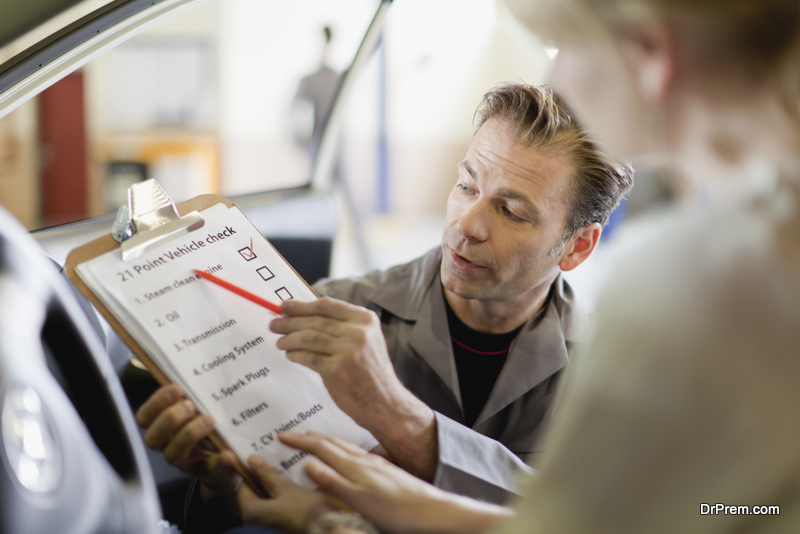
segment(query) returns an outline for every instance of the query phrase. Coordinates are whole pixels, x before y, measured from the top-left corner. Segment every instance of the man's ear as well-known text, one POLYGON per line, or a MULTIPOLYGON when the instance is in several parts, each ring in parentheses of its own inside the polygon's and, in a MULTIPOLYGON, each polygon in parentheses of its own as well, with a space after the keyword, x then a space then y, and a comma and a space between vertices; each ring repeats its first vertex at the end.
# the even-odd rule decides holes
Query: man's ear
POLYGON ((602 228, 600 224, 595 222, 581 228, 572 236, 568 242, 561 260, 558 265, 562 271, 569 271, 575 268, 585 261, 591 255, 598 243, 602 232, 602 228))
POLYGON ((649 103, 657 103, 664 100, 672 87, 676 74, 677 51, 675 39, 672 27, 662 18, 651 16, 643 15, 628 23, 622 32, 622 42, 621 49, 633 73, 639 90, 644 100, 649 103))

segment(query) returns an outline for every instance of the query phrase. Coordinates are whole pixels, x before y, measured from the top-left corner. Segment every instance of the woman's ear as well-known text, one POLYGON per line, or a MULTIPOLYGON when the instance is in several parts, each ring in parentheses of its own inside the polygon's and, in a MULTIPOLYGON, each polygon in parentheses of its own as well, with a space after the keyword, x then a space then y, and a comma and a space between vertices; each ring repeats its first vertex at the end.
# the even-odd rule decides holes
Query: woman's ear
POLYGON ((569 271, 575 268, 588 259, 599 241, 602 232, 602 228, 600 224, 595 222, 581 228, 571 237, 564 251, 564 253, 558 265, 562 271, 569 271))
POLYGON ((639 90, 645 102, 650 103, 659 103, 665 100, 673 84, 676 75, 677 53, 676 44, 673 29, 663 18, 643 15, 634 21, 630 21, 625 27, 622 33, 622 51, 633 73, 639 90))

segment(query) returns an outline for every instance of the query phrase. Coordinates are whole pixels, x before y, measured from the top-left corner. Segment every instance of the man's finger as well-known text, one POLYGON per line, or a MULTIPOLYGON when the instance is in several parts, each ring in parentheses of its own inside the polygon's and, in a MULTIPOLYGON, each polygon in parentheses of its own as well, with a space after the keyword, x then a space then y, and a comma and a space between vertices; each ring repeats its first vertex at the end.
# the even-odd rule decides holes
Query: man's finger
POLYGON ((214 428, 214 419, 209 415, 202 415, 195 418, 183 426, 180 430, 162 451, 165 458, 169 461, 174 463, 195 459, 190 457, 196 445, 202 440, 209 436, 214 428))
POLYGON ((196 411, 194 405, 189 400, 184 400, 166 408, 161 412, 149 426, 144 436, 144 440, 148 447, 159 450, 166 446, 173 437, 185 425, 196 416, 196 411))
POLYGON ((303 350, 323 354, 334 354, 341 351, 339 347, 340 343, 339 338, 331 336, 325 333, 312 329, 307 329, 291 333, 280 338, 277 343, 277 348, 288 351, 291 350, 303 350))
POLYGON ((283 302, 281 307, 283 314, 290 317, 316 315, 327 317, 341 321, 348 321, 355 320, 359 322, 363 322, 365 318, 369 317, 368 312, 365 308, 348 303, 340 300, 325 297, 314 301, 306 302, 302 302, 291 299, 283 302))
POLYGON ((141 405, 136 414, 136 420, 138 425, 143 428, 149 428, 155 420, 162 412, 182 399, 183 395, 179 386, 173 384, 160 388, 141 405))
POLYGON ((291 361, 305 366, 321 374, 324 372, 327 366, 327 359, 331 357, 328 355, 302 350, 292 350, 287 352, 287 358, 291 361))
POLYGON ((334 337, 340 337, 344 332, 342 331, 343 321, 318 315, 311 315, 307 316, 281 317, 272 320, 269 327, 272 332, 280 334, 288 334, 302 330, 311 329, 322 332, 334 337))

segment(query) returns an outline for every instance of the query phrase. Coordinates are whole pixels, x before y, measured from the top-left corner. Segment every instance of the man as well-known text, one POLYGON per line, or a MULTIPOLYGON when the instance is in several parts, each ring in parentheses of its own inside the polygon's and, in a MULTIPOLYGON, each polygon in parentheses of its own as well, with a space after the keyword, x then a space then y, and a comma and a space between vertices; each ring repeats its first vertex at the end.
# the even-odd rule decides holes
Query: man
POLYGON ((328 57, 333 36, 333 32, 330 26, 324 26, 323 31, 324 42, 318 69, 302 78, 292 103, 291 112, 291 124, 294 139, 306 149, 311 163, 316 159, 320 141, 343 76, 328 65, 328 57))
MULTIPOLYGON (((391 458, 408 471, 447 490, 495 502, 504 502, 515 489, 516 474, 533 451, 561 374, 585 317, 559 272, 574 269, 592 254, 610 212, 633 184, 629 169, 612 164, 594 146, 549 89, 513 83, 488 92, 478 110, 476 132, 449 198, 441 247, 408 264, 353 280, 328 281, 316 287, 320 294, 335 297, 308 303, 288 301, 281 306, 285 316, 273 321, 270 329, 285 336, 278 343, 291 359, 319 372, 336 403, 376 437, 391 458)), ((177 392, 164 387, 142 406, 136 418, 148 430, 145 439, 149 446, 163 450, 169 460, 203 477, 209 498, 226 492, 236 484, 208 474, 209 467, 219 473, 219 464, 191 462, 196 443, 210 432, 213 424, 208 416, 197 417, 191 406, 179 403, 177 392)))

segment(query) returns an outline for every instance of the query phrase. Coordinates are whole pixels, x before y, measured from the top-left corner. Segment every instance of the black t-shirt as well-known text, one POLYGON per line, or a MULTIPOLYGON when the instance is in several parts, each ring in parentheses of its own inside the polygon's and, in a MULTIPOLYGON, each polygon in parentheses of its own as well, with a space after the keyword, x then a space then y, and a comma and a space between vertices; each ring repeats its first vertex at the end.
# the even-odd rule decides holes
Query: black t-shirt
POLYGON ((506 334, 494 334, 479 332, 465 325, 454 313, 445 299, 450 336, 457 370, 466 424, 471 427, 475 422, 486 402, 505 363, 511 343, 522 327, 506 334))

